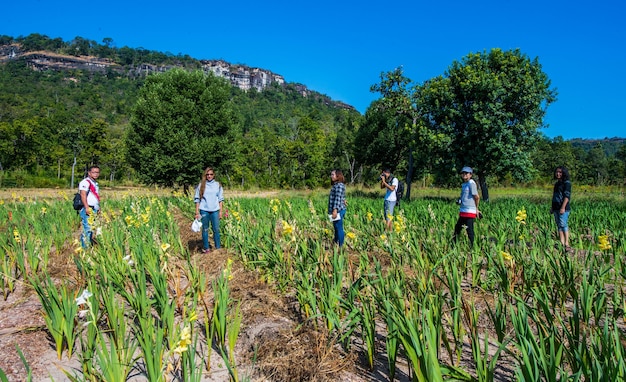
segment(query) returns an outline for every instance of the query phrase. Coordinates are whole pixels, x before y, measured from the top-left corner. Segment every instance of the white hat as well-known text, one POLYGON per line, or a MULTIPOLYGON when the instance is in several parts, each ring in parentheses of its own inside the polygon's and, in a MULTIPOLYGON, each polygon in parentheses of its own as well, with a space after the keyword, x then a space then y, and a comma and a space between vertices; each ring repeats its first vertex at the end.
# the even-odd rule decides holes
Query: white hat
POLYGON ((195 232, 200 232, 200 231, 202 227, 202 222, 200 221, 201 220, 195 219, 192 224, 191 227, 192 231, 195 232))

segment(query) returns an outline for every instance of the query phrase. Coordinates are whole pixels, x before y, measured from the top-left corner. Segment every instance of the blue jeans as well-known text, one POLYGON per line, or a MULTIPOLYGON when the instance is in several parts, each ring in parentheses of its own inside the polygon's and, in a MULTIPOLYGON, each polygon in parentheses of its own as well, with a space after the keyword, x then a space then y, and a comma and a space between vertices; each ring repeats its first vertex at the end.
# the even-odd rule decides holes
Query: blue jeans
POLYGON ((215 245, 216 250, 217 249, 221 248, 220 244, 219 221, 219 210, 211 212, 202 210, 200 210, 202 226, 202 233, 203 249, 210 249, 208 229, 209 229, 209 222, 211 223, 215 245))
MULTIPOLYGON (((93 240, 93 233, 92 228, 88 222, 89 216, 86 212, 86 208, 82 208, 79 212, 81 219, 83 231, 80 237, 81 247, 85 248, 89 247, 93 240)), ((97 207, 92 209, 92 214, 96 214, 98 211, 97 207)))
POLYGON ((553 213, 558 230, 558 231, 563 232, 567 232, 568 230, 568 219, 570 211, 565 211, 565 213, 564 214, 560 214, 558 210, 553 212, 553 213))
POLYGON ((384 215, 385 221, 388 221, 389 220, 389 216, 393 216, 394 210, 395 204, 396 206, 396 201, 392 201, 386 200, 384 202, 384 215))
POLYGON ((346 213, 346 209, 344 209, 339 211, 339 216, 340 214, 341 219, 338 220, 333 222, 334 232, 334 238, 333 242, 339 244, 337 245, 342 246, 344 244, 345 234, 343 224, 344 218, 346 213))

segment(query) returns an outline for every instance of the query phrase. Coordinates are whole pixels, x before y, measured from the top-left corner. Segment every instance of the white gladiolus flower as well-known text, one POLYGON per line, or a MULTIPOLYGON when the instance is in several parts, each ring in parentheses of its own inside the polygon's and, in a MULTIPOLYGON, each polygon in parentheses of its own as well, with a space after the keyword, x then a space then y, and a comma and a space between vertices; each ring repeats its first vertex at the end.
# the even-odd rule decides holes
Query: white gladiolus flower
POLYGON ((76 298, 76 304, 79 305, 87 303, 87 299, 91 297, 93 294, 86 289, 85 289, 80 296, 76 298))
POLYGON ((131 255, 128 255, 124 257, 123 260, 126 261, 129 266, 133 266, 134 265, 134 261, 132 260, 131 255))

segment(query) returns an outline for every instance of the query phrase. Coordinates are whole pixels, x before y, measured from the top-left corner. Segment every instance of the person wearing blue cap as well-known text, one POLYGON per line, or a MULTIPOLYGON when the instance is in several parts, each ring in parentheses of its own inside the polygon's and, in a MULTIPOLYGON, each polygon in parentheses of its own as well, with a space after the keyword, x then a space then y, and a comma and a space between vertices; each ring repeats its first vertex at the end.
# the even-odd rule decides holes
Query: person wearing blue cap
POLYGON ((462 168, 460 174, 463 181, 460 198, 458 202, 460 205, 459 217, 455 226, 453 240, 455 243, 463 227, 466 227, 466 229, 471 246, 473 246, 474 240, 474 221, 480 214, 478 207, 480 198, 476 184, 472 177, 473 172, 472 168, 467 166, 462 168))

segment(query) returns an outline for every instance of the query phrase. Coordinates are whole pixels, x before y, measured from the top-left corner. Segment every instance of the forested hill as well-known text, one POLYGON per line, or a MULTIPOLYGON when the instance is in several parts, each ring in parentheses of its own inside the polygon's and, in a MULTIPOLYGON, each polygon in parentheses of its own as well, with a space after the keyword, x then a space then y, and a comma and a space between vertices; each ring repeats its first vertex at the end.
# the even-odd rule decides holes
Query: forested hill
POLYGON ((117 182, 135 178, 134 170, 128 165, 125 155, 125 140, 132 112, 148 74, 164 72, 176 67, 190 70, 199 69, 225 79, 232 84, 230 98, 237 129, 231 148, 239 148, 221 170, 226 175, 236 177, 238 185, 302 187, 320 184, 320 170, 336 166, 348 167, 350 159, 343 153, 352 153, 352 139, 362 117, 353 107, 333 100, 300 84, 286 82, 281 76, 268 70, 229 64, 221 60, 198 60, 192 57, 124 47, 116 48, 106 38, 102 45, 79 37, 69 42, 36 34, 23 37, 0 36, 0 186, 25 184, 20 177, 36 173, 60 186, 68 185, 73 164, 76 157, 76 173, 82 175, 84 167, 95 162, 102 167, 102 179, 117 182), (320 138, 316 145, 307 145, 305 128, 320 138), (321 148, 325 149, 308 157, 302 154, 321 148), (315 176, 310 170, 313 165, 315 176))
POLYGON ((593 139, 589 139, 577 138, 569 140, 574 148, 581 148, 585 151, 588 152, 599 144, 601 145, 607 157, 614 156, 626 142, 626 138, 622 138, 614 137, 615 138, 593 139))
POLYGON ((187 55, 176 55, 139 48, 135 49, 126 47, 114 48, 110 39, 105 39, 102 44, 79 37, 69 42, 65 42, 58 38, 52 39, 44 35, 32 34, 26 37, 15 38, 8 36, 0 36, 0 63, 11 61, 23 61, 32 68, 39 71, 52 70, 84 70, 106 74, 110 77, 116 75, 120 75, 132 78, 144 77, 149 74, 164 72, 175 67, 191 69, 200 69, 226 79, 234 86, 245 91, 253 89, 261 91, 274 84, 290 86, 303 96, 319 99, 331 106, 355 110, 354 107, 339 101, 334 101, 327 96, 313 90, 308 89, 306 85, 295 83, 286 83, 283 76, 266 69, 250 67, 242 64, 232 64, 223 60, 193 58, 187 55))

